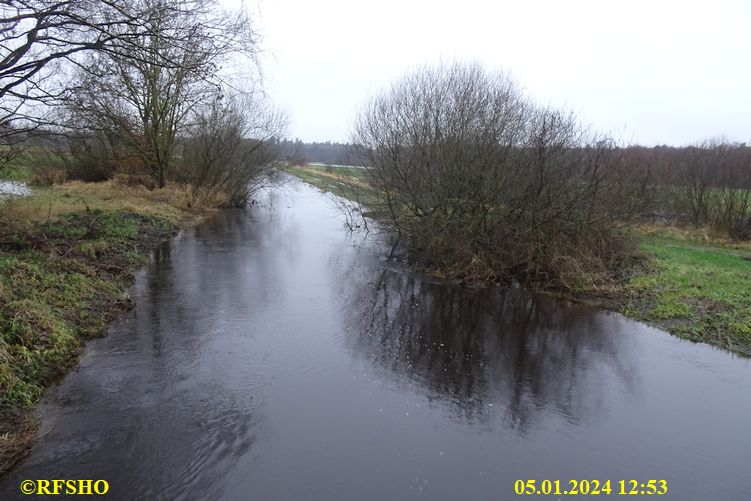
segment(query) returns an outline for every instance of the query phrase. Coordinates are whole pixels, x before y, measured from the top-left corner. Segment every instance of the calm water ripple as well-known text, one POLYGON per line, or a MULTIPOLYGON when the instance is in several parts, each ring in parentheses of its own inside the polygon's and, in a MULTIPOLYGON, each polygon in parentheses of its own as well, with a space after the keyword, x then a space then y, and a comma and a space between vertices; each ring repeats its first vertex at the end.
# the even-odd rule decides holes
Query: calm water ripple
POLYGON ((42 434, 28 459, 0 481, 0 499, 21 499, 17 485, 25 478, 107 479, 112 499, 345 500, 359 499, 492 500, 512 498, 515 479, 667 479, 670 500, 747 499, 751 448, 751 364, 719 350, 686 342, 609 312, 534 295, 519 289, 469 289, 429 281, 385 261, 379 236, 349 235, 335 210, 317 190, 293 181, 287 194, 273 191, 248 211, 230 211, 164 245, 130 291, 138 306, 112 326, 108 336, 90 343, 78 368, 45 395, 40 410, 42 434))

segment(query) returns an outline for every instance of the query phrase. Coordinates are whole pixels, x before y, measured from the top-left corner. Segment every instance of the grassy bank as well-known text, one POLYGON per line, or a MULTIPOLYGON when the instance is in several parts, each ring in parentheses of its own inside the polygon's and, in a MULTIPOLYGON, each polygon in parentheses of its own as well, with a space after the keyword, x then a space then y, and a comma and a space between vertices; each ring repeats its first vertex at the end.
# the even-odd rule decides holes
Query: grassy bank
MULTIPOLYGON (((595 299, 600 304, 617 310, 630 317, 654 324, 680 337, 718 346, 740 354, 751 355, 751 243, 738 243, 716 237, 705 231, 688 231, 666 226, 633 228, 643 259, 637 260, 638 265, 624 273, 618 283, 611 284, 606 290, 580 290, 580 299, 589 300, 595 299)), ((364 183, 362 170, 357 171, 309 166, 288 168, 288 172, 321 189, 345 197, 348 193, 346 188, 355 174, 355 182, 364 183)))
POLYGON ((649 268, 629 279, 624 285, 625 294, 621 309, 626 315, 653 323, 683 338, 704 342, 747 355, 751 355, 751 243, 736 243, 708 236, 701 232, 689 232, 664 228, 638 229, 641 248, 649 258, 649 268))
POLYGON ((376 196, 375 192, 368 184, 366 178, 367 170, 356 167, 294 166, 287 166, 286 171, 319 188, 338 196, 351 199, 356 192, 360 198, 360 202, 365 205, 376 196))
POLYGON ((196 221, 206 212, 189 208, 187 194, 178 188, 153 191, 117 186, 108 182, 95 184, 75 183, 35 190, 30 197, 1 202, 0 235, 0 471, 8 469, 27 447, 34 435, 34 422, 28 414, 47 385, 75 363, 86 340, 103 334, 112 319, 132 304, 125 291, 132 282, 134 272, 146 263, 150 251, 177 232, 181 225, 196 221))

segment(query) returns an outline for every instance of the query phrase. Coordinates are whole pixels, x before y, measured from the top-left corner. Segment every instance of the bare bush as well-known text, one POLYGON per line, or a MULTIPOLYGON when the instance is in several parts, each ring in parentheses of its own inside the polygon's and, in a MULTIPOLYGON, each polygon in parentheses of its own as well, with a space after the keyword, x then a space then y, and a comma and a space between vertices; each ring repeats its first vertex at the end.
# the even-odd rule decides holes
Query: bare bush
POLYGON ((572 115, 534 105, 507 75, 487 72, 478 65, 455 65, 420 69, 397 82, 363 108, 355 125, 353 141, 363 164, 373 166, 366 171, 377 196, 375 209, 386 213, 393 228, 406 237, 411 248, 443 270, 458 276, 491 279, 519 278, 548 285, 577 286, 596 273, 607 270, 618 255, 622 243, 618 226, 636 204, 622 204, 623 199, 632 197, 639 184, 622 182, 613 177, 611 141, 580 126, 572 115))
POLYGON ((107 138, 97 135, 88 136, 70 136, 65 139, 63 148, 50 148, 47 155, 50 164, 58 166, 65 172, 66 180, 78 180, 86 182, 98 182, 111 179, 114 175, 118 166, 117 158, 113 155, 113 150, 107 138))
POLYGON ((742 232, 738 229, 747 226, 751 213, 751 148, 725 144, 714 148, 713 154, 720 157, 716 174, 708 205, 709 224, 716 230, 736 238, 743 239, 742 232))
POLYGON ((246 95, 214 100, 197 112, 192 125, 183 141, 180 174, 193 185, 193 197, 211 198, 220 194, 226 198, 226 203, 235 206, 245 205, 250 195, 260 187, 271 171, 277 153, 275 140, 283 134, 286 123, 284 115, 272 109, 261 100, 246 95))
POLYGON ((676 154, 678 158, 672 177, 664 188, 672 192, 674 205, 689 223, 697 227, 708 225, 718 232, 729 234, 751 215, 751 149, 743 145, 732 144, 721 140, 712 140, 679 150, 676 154))

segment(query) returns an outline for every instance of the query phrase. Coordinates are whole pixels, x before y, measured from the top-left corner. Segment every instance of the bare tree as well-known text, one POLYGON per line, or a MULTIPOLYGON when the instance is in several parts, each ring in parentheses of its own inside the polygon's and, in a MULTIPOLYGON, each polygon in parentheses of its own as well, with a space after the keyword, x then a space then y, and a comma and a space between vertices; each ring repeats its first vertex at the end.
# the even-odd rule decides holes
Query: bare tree
POLYGON ((0 2, 0 142, 10 151, 17 147, 42 127, 51 123, 49 105, 64 95, 68 82, 59 72, 66 62, 75 62, 80 54, 92 51, 116 51, 114 42, 132 43, 132 36, 143 32, 146 13, 135 9, 125 0, 8 0, 0 2))
POLYGON ((706 223, 708 218, 710 192, 713 179, 717 172, 711 150, 705 143, 700 145, 688 147, 681 151, 680 159, 677 171, 675 173, 679 203, 685 206, 684 211, 688 213, 692 224, 697 227, 706 223))
POLYGON ((223 56, 239 49, 246 54, 255 52, 256 42, 247 14, 241 10, 225 14, 218 1, 212 0, 0 0, 0 143, 2 147, 2 159, 9 160, 32 135, 51 132, 48 127, 58 125, 57 115, 49 107, 70 98, 72 81, 67 74, 68 69, 91 64, 91 54, 98 54, 101 63, 105 59, 177 72, 186 65, 185 52, 203 52, 207 59, 200 63, 206 76, 218 73, 207 70, 223 56), (211 45, 210 54, 204 53, 211 45))
POLYGON ((443 270, 458 276, 488 279, 516 277, 566 286, 586 274, 584 270, 606 269, 620 244, 618 222, 624 211, 610 201, 620 198, 623 187, 605 166, 611 161, 611 141, 581 127, 572 115, 534 105, 507 75, 487 72, 480 65, 457 65, 422 68, 398 81, 362 108, 352 136, 364 164, 373 166, 367 172, 378 196, 374 209, 384 211, 393 227, 407 238, 411 248, 443 270))
POLYGON ((138 8, 148 12, 148 18, 144 20, 145 32, 126 42, 115 41, 116 50, 93 53, 80 65, 79 76, 81 83, 69 95, 70 125, 89 133, 100 134, 110 138, 111 142, 139 160, 146 172, 153 176, 159 187, 164 187, 173 159, 179 130, 187 124, 187 119, 196 107, 213 99, 225 84, 217 70, 231 55, 242 54, 254 58, 256 51, 256 40, 246 15, 220 11, 215 1, 207 0, 140 0, 138 8))
POLYGON ((270 107, 260 96, 245 95, 223 97, 219 96, 199 109, 182 142, 181 157, 181 175, 192 184, 194 197, 204 199, 219 195, 226 197, 226 203, 233 206, 244 206, 249 198, 265 181, 272 170, 272 163, 277 157, 276 140, 283 135, 286 125, 286 116, 270 107))
POLYGON ((715 140, 706 142, 703 147, 702 156, 705 160, 705 167, 711 172, 706 190, 705 201, 706 222, 715 230, 732 236, 736 235, 735 229, 740 225, 745 225, 748 218, 751 214, 751 157, 749 153, 749 148, 724 141, 715 140))

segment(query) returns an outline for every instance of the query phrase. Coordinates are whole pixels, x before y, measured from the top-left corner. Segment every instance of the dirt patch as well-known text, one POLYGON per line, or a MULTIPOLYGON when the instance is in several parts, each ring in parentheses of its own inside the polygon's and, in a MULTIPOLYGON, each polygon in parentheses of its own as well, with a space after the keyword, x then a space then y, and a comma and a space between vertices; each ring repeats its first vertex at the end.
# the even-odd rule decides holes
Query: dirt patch
POLYGON ((8 471, 20 462, 29 452, 32 444, 37 435, 38 429, 38 423, 33 417, 29 411, 21 412, 7 412, 3 415, 0 415, 0 473, 8 471))

